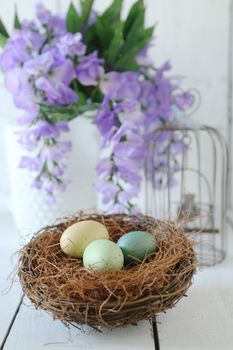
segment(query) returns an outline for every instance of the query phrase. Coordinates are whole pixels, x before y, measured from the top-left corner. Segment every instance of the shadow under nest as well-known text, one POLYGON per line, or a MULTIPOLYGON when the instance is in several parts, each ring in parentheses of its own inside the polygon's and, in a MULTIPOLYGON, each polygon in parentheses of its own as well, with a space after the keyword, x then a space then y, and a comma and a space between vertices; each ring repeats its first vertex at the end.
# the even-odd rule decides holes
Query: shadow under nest
POLYGON ((173 222, 164 220, 157 220, 151 217, 143 215, 135 215, 115 214, 111 215, 99 214, 86 214, 81 211, 71 217, 63 219, 60 223, 45 228, 35 235, 32 240, 19 251, 19 258, 18 273, 23 290, 36 307, 47 311, 65 324, 87 324, 93 327, 98 326, 113 328, 134 324, 138 321, 152 318, 157 314, 173 307, 186 292, 192 282, 192 277, 196 270, 196 257, 194 252, 192 239, 183 233, 182 227, 176 226, 173 222), (147 257, 143 262, 127 266, 119 271, 109 271, 98 273, 88 271, 82 265, 82 259, 68 257, 61 251, 59 241, 61 235, 65 229, 76 222, 89 219, 95 220, 104 224, 108 230, 110 238, 115 242, 125 233, 135 230, 144 230, 156 236, 157 244, 156 252, 147 257))

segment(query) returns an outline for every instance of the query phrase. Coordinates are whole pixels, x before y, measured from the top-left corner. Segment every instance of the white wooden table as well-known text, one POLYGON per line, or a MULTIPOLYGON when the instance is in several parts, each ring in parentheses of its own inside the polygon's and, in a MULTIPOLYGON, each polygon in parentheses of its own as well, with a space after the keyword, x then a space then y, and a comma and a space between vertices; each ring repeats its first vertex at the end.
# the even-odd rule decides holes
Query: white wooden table
MULTIPOLYGON (((141 322, 137 325, 117 330, 98 333, 91 329, 87 328, 83 331, 73 328, 69 330, 59 321, 53 321, 50 315, 42 311, 35 311, 26 298, 20 304, 20 287, 16 282, 8 293, 4 291, 11 284, 7 278, 13 268, 15 261, 11 262, 11 258, 14 252, 19 248, 21 240, 10 216, 3 214, 0 218, 0 303, 0 350, 16 350, 69 349, 74 348, 84 350, 131 350, 149 350, 160 349, 156 343, 156 331, 149 322, 141 322)), ((205 350, 233 350, 233 240, 229 238, 229 253, 227 259, 220 265, 200 271, 195 277, 194 282, 188 293, 188 297, 181 300, 175 308, 157 317, 158 337, 161 350, 194 350, 198 349, 205 350)))

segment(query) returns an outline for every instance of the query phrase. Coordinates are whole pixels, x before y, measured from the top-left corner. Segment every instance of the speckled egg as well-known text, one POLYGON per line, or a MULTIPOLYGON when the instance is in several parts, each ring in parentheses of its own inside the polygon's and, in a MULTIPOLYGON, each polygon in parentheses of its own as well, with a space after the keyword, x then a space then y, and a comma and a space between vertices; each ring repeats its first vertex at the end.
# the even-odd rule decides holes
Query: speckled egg
POLYGON ((115 243, 109 240, 97 240, 90 243, 85 250, 83 256, 83 265, 87 268, 96 272, 101 272, 109 270, 121 270, 124 264, 124 257, 122 251, 119 246, 115 243))
POLYGON ((92 241, 102 239, 108 239, 109 235, 106 227, 102 224, 96 221, 92 220, 85 220, 74 224, 70 226, 65 230, 61 236, 60 241, 60 246, 63 252, 68 255, 74 257, 82 257, 85 249, 92 241))
POLYGON ((124 255, 124 259, 126 263, 129 263, 139 261, 137 260, 143 261, 147 255, 155 252, 156 250, 156 238, 150 233, 143 231, 133 231, 123 235, 117 242, 118 246, 122 249, 124 255))

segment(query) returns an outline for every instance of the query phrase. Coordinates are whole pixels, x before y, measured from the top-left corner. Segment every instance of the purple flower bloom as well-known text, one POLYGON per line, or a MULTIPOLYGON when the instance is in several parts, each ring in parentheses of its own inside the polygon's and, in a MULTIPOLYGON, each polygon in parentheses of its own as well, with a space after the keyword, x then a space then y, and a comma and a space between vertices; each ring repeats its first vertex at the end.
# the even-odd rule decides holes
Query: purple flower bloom
POLYGON ((103 74, 104 74, 104 70, 102 66, 104 61, 97 56, 97 52, 96 51, 82 58, 81 58, 80 62, 77 67, 76 71, 77 73, 77 77, 80 83, 85 86, 94 86, 98 84, 98 82, 103 74))
POLYGON ((140 73, 131 72, 119 73, 115 72, 111 72, 104 75, 101 81, 100 85, 102 92, 106 95, 111 94, 113 99, 118 100, 133 100, 137 101, 141 93, 141 86, 139 81, 140 73))
POLYGON ((39 33, 36 31, 29 29, 22 29, 20 30, 15 30, 12 34, 10 39, 8 39, 7 43, 1 56, 0 61, 1 66, 4 71, 8 71, 8 70, 21 65, 30 59, 32 55, 34 55, 35 51, 39 49, 45 39, 44 35, 39 33))
POLYGON ((113 182, 104 180, 99 180, 101 181, 98 181, 95 187, 95 189, 97 192, 101 192, 103 197, 103 203, 106 204, 110 202, 110 201, 114 201, 114 199, 116 195, 119 190, 119 187, 115 184, 113 182))
POLYGON ((19 166, 21 168, 27 168, 31 171, 40 171, 42 166, 42 163, 40 159, 39 158, 35 158, 26 156, 23 156, 20 161, 19 166))
POLYGON ((144 67, 149 67, 153 66, 151 57, 149 57, 148 52, 152 45, 151 41, 149 44, 148 44, 137 54, 136 59, 137 64, 144 67))
MULTIPOLYGON (((98 179, 95 189, 102 194, 103 201, 110 212, 136 212, 135 200, 140 190, 143 166, 147 164, 147 176, 155 188, 174 185, 175 181, 174 174, 180 170, 178 159, 180 155, 188 149, 181 135, 168 132, 157 132, 162 127, 184 124, 187 115, 186 110, 194 103, 194 96, 188 92, 180 92, 180 79, 167 77, 167 72, 171 67, 168 61, 156 71, 148 60, 147 46, 134 58, 139 65, 138 71, 115 72, 104 73, 104 60, 99 56, 97 51, 86 54, 87 49, 83 41, 81 33, 67 33, 65 17, 54 15, 40 3, 36 8, 37 21, 21 21, 21 29, 14 30, 0 58, 0 64, 6 75, 5 80, 6 86, 13 96, 15 105, 23 111, 17 122, 24 127, 19 136, 19 142, 24 149, 31 152, 30 156, 26 155, 21 158, 20 167, 28 169, 37 175, 32 185, 46 194, 48 203, 54 204, 54 194, 67 188, 68 182, 63 178, 66 166, 65 161, 72 147, 71 142, 60 140, 62 134, 69 131, 69 124, 64 119, 56 123, 57 116, 62 117, 65 106, 77 102, 83 91, 90 102, 97 102, 92 100, 93 92, 100 90, 105 95, 97 112, 94 122, 101 134, 101 158, 96 168, 98 179), (170 151, 172 170, 168 175, 168 151, 170 151), (46 105, 49 112, 45 113, 46 105)), ((97 18, 96 12, 92 12, 84 32, 97 18)), ((81 14, 82 8, 77 11, 81 14)))
POLYGON ((49 192, 46 197, 46 202, 48 206, 51 206, 55 204, 56 200, 54 195, 52 194, 54 193, 49 192))
POLYGON ((123 142, 119 144, 114 151, 115 156, 118 157, 126 157, 132 159, 137 159, 135 160, 142 159, 145 155, 145 148, 144 144, 138 146, 129 142, 123 142))
POLYGON ((39 91, 43 92, 44 96, 44 101, 52 105, 67 105, 71 103, 75 102, 79 99, 77 95, 73 90, 62 83, 58 83, 54 86, 51 81, 46 78, 42 77, 40 77, 35 81, 35 85, 39 91))
MULTIPOLYGON (((116 130, 112 128, 115 126, 119 126, 120 125, 118 117, 111 108, 110 103, 110 97, 106 96, 103 101, 101 106, 98 110, 96 116, 96 117, 93 123, 96 124, 102 135, 106 135, 110 132, 116 130)), ((109 136, 111 137, 112 132, 109 136)))
POLYGON ((121 173, 122 179, 123 179, 128 182, 137 186, 140 183, 141 177, 139 174, 139 168, 136 163, 132 160, 128 159, 124 159, 116 157, 115 158, 115 163, 117 167, 118 172, 121 173))
POLYGON ((129 202, 137 196, 139 191, 138 192, 138 188, 133 188, 132 192, 131 190, 126 190, 119 193, 118 198, 119 202, 122 204, 127 205, 128 203, 129 202))
POLYGON ((29 78, 26 74, 22 68, 14 68, 6 72, 5 79, 5 84, 8 90, 13 94, 14 98, 14 102, 17 107, 25 110, 29 112, 38 112, 39 110, 38 104, 39 100, 37 96, 35 96, 33 89, 29 81, 29 78))
POLYGON ((112 167, 113 169, 113 161, 108 158, 104 158, 100 160, 96 168, 97 174, 99 175, 99 179, 100 178, 106 179, 109 175, 111 172, 112 167))
POLYGON ((38 3, 36 6, 36 15, 41 24, 47 28, 47 30, 51 31, 57 35, 61 35, 61 34, 65 33, 66 28, 65 23, 65 18, 60 16, 56 16, 52 15, 51 11, 50 11, 44 7, 45 6, 41 3, 38 3))
POLYGON ((67 33, 62 36, 58 38, 57 44, 58 49, 62 54, 63 56, 67 56, 67 55, 72 57, 76 55, 78 56, 82 56, 84 55, 86 51, 86 47, 83 43, 82 41, 82 37, 81 33, 71 34, 72 33, 67 33))
POLYGON ((51 68, 54 63, 54 58, 52 54, 49 51, 42 54, 37 57, 33 58, 29 60, 24 64, 24 68, 23 68, 26 74, 33 76, 45 75, 49 72, 51 68))
POLYGON ((52 172, 53 170, 53 175, 60 178, 62 175, 63 177, 66 167, 64 164, 58 163, 60 164, 55 164, 53 167, 52 172))
POLYGON ((108 211, 110 214, 114 214, 125 213, 125 207, 119 203, 114 203, 116 204, 113 204, 108 207, 108 211))
POLYGON ((35 112, 26 112, 26 111, 21 115, 17 118, 17 120, 18 124, 22 126, 25 125, 31 124, 31 122, 35 120, 37 116, 37 111, 35 112))
POLYGON ((184 93, 174 96, 174 103, 181 109, 186 109, 193 105, 195 101, 194 95, 189 92, 184 92, 184 93))
POLYGON ((69 125, 67 121, 61 120, 63 121, 60 121, 56 123, 56 127, 57 127, 59 131, 64 132, 69 132, 70 130, 70 129, 69 125))
POLYGON ((64 158, 65 154, 69 153, 71 151, 72 147, 72 143, 68 141, 64 142, 60 142, 52 146, 45 146, 41 152, 41 159, 47 159, 54 161, 58 161, 62 158, 64 158))
POLYGON ((27 48, 26 44, 22 41, 17 43, 12 43, 8 41, 8 43, 5 49, 1 55, 0 61, 1 67, 3 71, 7 71, 13 68, 18 66, 26 61, 30 58, 29 54, 27 52, 27 48))

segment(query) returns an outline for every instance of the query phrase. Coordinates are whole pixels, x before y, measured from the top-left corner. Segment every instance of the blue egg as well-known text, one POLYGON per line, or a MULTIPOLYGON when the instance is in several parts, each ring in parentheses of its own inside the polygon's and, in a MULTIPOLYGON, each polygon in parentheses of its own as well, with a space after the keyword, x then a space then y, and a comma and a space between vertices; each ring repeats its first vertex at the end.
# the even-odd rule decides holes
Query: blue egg
POLYGON ((146 257, 147 255, 155 252, 157 244, 156 243, 156 239, 152 234, 145 231, 133 231, 123 235, 117 242, 118 246, 122 249, 124 255, 124 259, 126 263, 129 263, 139 261, 137 260, 143 261, 146 257))

